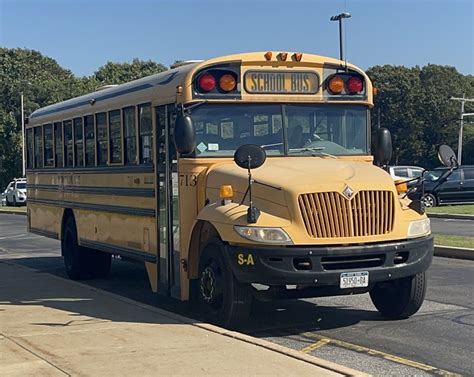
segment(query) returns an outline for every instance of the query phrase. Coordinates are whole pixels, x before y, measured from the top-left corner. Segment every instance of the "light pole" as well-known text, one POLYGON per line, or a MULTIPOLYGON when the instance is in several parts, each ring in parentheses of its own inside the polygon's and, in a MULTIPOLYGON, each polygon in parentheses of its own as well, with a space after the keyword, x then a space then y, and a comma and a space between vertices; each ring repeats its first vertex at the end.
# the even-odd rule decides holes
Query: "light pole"
POLYGON ((351 16, 351 14, 347 12, 343 12, 330 18, 331 21, 338 21, 339 23, 339 32, 340 52, 340 60, 344 60, 344 47, 343 38, 344 40, 343 33, 343 19, 352 17, 351 16))
POLYGON ((458 140, 458 154, 457 161, 458 159, 458 164, 461 165, 462 153, 463 128, 464 122, 464 117, 467 116, 473 116, 474 114, 474 113, 464 113, 464 110, 465 102, 474 102, 474 99, 469 99, 465 98, 465 94, 464 93, 462 98, 451 97, 450 99, 453 100, 460 101, 461 103, 461 113, 460 126, 458 140))
POLYGON ((25 137, 25 133, 24 112, 24 97, 22 92, 20 96, 21 108, 21 118, 22 138, 22 177, 25 177, 26 173, 26 158, 25 137))

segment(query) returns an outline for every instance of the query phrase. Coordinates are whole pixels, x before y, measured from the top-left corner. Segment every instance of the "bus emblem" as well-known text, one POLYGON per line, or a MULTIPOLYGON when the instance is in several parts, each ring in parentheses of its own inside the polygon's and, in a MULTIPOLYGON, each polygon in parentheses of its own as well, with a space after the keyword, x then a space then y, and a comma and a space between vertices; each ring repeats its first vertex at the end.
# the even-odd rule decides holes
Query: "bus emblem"
POLYGON ((352 189, 347 185, 346 185, 343 190, 342 193, 346 198, 350 200, 352 197, 354 193, 354 190, 352 189))

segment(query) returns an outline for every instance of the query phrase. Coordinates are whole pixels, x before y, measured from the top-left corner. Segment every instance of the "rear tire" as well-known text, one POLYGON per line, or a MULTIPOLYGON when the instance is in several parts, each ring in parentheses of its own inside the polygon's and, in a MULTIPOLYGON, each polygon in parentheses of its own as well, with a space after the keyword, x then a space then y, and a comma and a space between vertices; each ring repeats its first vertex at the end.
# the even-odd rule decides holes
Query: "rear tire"
POLYGON ((85 279, 87 271, 87 254, 83 248, 78 245, 77 238, 77 233, 75 221, 73 217, 69 217, 66 221, 61 243, 62 253, 64 257, 64 261, 66 272, 69 278, 73 280, 85 279))
POLYGON ((427 284, 426 274, 423 272, 413 276, 376 284, 370 291, 370 296, 374 305, 381 314, 392 319, 402 319, 407 318, 414 314, 419 310, 423 303, 426 292, 427 284))
POLYGON ((221 241, 217 239, 212 239, 205 247, 200 258, 199 271, 199 277, 196 283, 196 294, 200 313, 209 321, 225 327, 234 328, 248 319, 252 301, 252 294, 250 285, 239 283, 235 278, 224 256, 224 247, 221 241))
POLYGON ((13 200, 13 207, 17 207, 16 197, 14 195, 13 200))

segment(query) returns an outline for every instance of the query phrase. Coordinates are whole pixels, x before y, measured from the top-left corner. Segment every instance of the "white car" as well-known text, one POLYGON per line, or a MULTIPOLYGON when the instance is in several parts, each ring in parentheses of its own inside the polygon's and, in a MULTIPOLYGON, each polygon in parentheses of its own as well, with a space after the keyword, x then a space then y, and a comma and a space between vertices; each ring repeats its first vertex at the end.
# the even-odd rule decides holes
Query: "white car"
MULTIPOLYGON (((402 180, 407 181, 417 178, 421 177, 424 170, 422 167, 414 166, 388 166, 389 172, 394 181, 402 180)), ((415 183, 413 181, 409 183, 415 183)))
POLYGON ((16 179, 11 182, 7 187, 5 191, 5 200, 7 206, 11 205, 15 206, 24 204, 25 206, 27 201, 26 178, 19 178, 21 179, 16 179))

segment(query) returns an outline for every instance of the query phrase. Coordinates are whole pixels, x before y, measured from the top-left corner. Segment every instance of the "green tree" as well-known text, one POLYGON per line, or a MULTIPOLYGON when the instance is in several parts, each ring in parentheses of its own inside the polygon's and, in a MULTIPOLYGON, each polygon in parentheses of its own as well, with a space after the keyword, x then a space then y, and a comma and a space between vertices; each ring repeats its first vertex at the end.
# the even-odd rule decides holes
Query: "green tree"
POLYGON ((2 109, 0 109, 0 191, 2 191, 11 180, 13 178, 20 175, 21 171, 22 153, 22 141, 21 134, 17 130, 17 125, 15 117, 11 112, 7 113, 2 109))
POLYGON ((144 61, 136 58, 130 63, 118 63, 108 62, 94 73, 94 77, 101 85, 120 84, 165 71, 166 67, 163 65, 150 60, 144 61))

